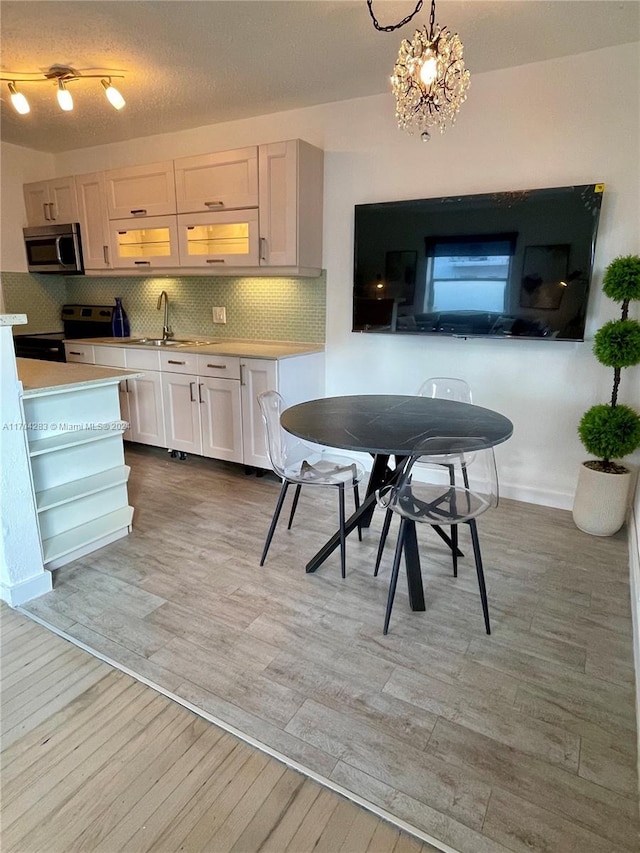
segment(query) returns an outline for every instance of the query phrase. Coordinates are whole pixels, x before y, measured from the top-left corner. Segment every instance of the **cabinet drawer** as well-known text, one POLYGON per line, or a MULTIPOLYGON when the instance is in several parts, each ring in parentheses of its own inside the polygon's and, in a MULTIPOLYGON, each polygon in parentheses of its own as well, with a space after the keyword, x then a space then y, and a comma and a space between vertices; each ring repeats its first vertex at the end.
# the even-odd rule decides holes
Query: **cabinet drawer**
POLYGON ((125 367, 125 352, 124 348, 105 346, 94 345, 94 363, 98 365, 117 367, 125 367))
POLYGON ((143 350, 127 348, 125 354, 125 366, 128 368, 158 371, 160 370, 160 354, 156 351, 143 350))
POLYGON ((94 349, 93 345, 86 345, 71 343, 72 344, 65 343, 66 362, 75 362, 95 364, 94 349))
POLYGON ((189 374, 197 374, 197 357, 196 353, 186 352, 179 349, 160 353, 161 371, 166 372, 189 374))
POLYGON ((239 357, 229 356, 219 356, 215 354, 197 354, 197 369, 195 372, 200 376, 208 376, 240 380, 240 361, 239 357))

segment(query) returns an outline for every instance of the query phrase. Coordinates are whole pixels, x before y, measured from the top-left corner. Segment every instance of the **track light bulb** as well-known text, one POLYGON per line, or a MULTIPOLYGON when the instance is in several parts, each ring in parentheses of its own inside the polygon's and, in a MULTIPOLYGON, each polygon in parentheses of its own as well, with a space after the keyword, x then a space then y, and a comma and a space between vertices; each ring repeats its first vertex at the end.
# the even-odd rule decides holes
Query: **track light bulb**
POLYGON ((126 102, 121 93, 114 87, 112 85, 110 80, 102 79, 101 83, 105 90, 106 97, 110 103, 116 110, 120 110, 125 106, 126 102))
POLYGON ((66 89, 63 79, 58 79, 58 86, 57 97, 60 108, 64 111, 69 111, 73 110, 73 101, 71 93, 66 89))
POLYGON ((30 112, 30 106, 25 96, 16 90, 14 83, 10 82, 9 81, 8 86, 10 92, 12 104, 17 113, 24 115, 30 112))

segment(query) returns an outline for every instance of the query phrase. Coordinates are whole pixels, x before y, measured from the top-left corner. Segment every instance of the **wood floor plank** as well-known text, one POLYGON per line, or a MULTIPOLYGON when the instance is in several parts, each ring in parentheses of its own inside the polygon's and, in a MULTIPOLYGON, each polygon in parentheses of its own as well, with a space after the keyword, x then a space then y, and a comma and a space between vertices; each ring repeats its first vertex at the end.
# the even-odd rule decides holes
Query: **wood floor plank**
POLYGON ((147 816, 142 826, 138 826, 127 842, 129 847, 138 851, 155 850, 176 850, 194 826, 211 808, 216 797, 243 767, 251 753, 232 736, 223 736, 196 767, 196 772, 191 772, 182 778, 168 802, 164 802, 147 816))
POLYGON ((638 832, 637 797, 625 797, 609 789, 530 756, 525 757, 520 752, 454 723, 440 718, 435 728, 430 744, 434 752, 447 760, 450 764, 479 774, 487 781, 545 811, 556 812, 563 820, 572 819, 578 827, 584 827, 601 836, 601 846, 617 845, 620 850, 631 849, 638 832))
MULTIPOLYGON (((130 491, 137 510, 133 534, 54 573, 55 590, 27 605, 83 642, 320 775, 325 776, 462 853, 515 853, 522 840, 497 826, 505 809, 494 804, 494 832, 485 831, 485 814, 495 788, 526 803, 533 815, 549 812, 562 822, 562 843, 578 844, 585 831, 626 852, 639 824, 632 797, 636 780, 636 730, 628 556, 625 530, 603 541, 576 530, 569 512, 506 500, 483 517, 480 531, 493 632, 486 636, 466 530, 458 578, 452 578, 450 552, 429 527, 419 530, 426 608, 421 614, 410 610, 403 567, 388 636, 381 631, 389 579, 388 557, 378 578, 371 576, 383 515, 375 511, 370 529, 349 538, 347 576, 341 579, 337 552, 313 574, 305 574, 304 563, 336 527, 335 495, 303 493, 292 529, 278 528, 265 566, 258 564, 279 486, 275 476, 247 477, 240 466, 192 456, 178 465, 157 449, 130 445, 125 453, 131 466, 130 491)), ((200 843, 212 829, 200 813, 200 829, 189 823, 187 807, 175 817, 184 831, 169 844, 200 843)), ((284 817, 283 846, 318 840, 318 831, 284 817)), ((153 810, 154 839, 169 838, 159 802, 153 810)), ((545 853, 550 837, 534 836, 530 853, 545 853)), ((309 796, 304 785, 290 808, 309 796)), ((322 818, 324 811, 314 797, 309 805, 322 818)), ((25 658, 14 659, 16 683, 25 658)), ((144 844, 141 827, 133 828, 136 843, 144 844)))
POLYGON ((3 720, 4 729, 2 739, 3 746, 8 746, 16 740, 37 726, 53 712, 62 708, 75 697, 79 696, 89 687, 100 681, 106 675, 102 664, 97 661, 84 663, 74 672, 72 681, 62 689, 57 685, 50 691, 47 698, 41 695, 38 701, 38 707, 33 709, 25 708, 23 713, 17 713, 14 717, 3 720))
POLYGON ((160 772, 171 765, 175 750, 180 751, 183 741, 190 738, 185 732, 188 728, 188 721, 178 721, 177 709, 172 709, 175 713, 162 714, 163 702, 157 696, 151 704, 155 706, 155 717, 144 729, 140 729, 113 755, 108 763, 97 766, 93 774, 82 779, 81 789, 75 789, 51 812, 45 825, 41 825, 30 831, 21 841, 25 846, 34 849, 43 849, 52 835, 69 851, 76 850, 80 851, 92 848, 113 822, 130 798, 123 795, 131 781, 130 777, 133 768, 130 758, 136 755, 134 784, 136 788, 135 799, 139 796, 140 789, 144 790, 146 775, 154 759, 162 762, 160 772), (164 743, 162 751, 158 756, 159 739, 167 727, 171 727, 171 739, 164 743))
MULTIPOLYGON (((38 803, 38 814, 41 821, 45 822, 48 816, 57 812, 63 804, 80 789, 85 779, 89 778, 119 750, 121 746, 133 737, 137 731, 126 714, 121 714, 101 728, 99 737, 86 741, 59 761, 55 766, 47 768, 47 773, 36 778, 25 779, 18 777, 15 784, 15 795, 11 791, 3 805, 3 840, 10 846, 17 844, 33 829, 31 810, 34 803, 38 803)), ((153 701, 154 696, 141 694, 134 697, 132 703, 136 708, 153 701)))
POLYGON ((332 818, 338 807, 338 803, 328 790, 324 789, 320 793, 301 822, 296 832, 282 853, 313 853, 326 827, 332 818))
MULTIPOLYGON (((61 755, 70 752, 95 733, 96 727, 109 720, 113 710, 122 700, 123 694, 133 698, 130 679, 114 674, 107 674, 98 682, 22 737, 17 742, 2 750, 2 780, 7 785, 22 774, 26 774, 33 765, 38 765, 33 771, 34 778, 56 765, 61 755)), ((55 671, 55 662, 51 665, 55 671)))
MULTIPOLYGON (((274 826, 277 826, 304 784, 304 776, 294 772, 285 770, 261 804, 258 805, 252 819, 245 815, 238 823, 239 834, 230 848, 233 853, 243 853, 248 850, 260 850, 272 833, 274 826)), ((220 843, 221 839, 218 834, 216 843, 216 837, 212 840, 212 844, 220 843)), ((254 797, 250 790, 249 796, 254 797)))
POLYGON ((241 797, 224 821, 209 838, 207 845, 210 849, 227 850, 233 850, 238 840, 247 825, 252 822, 257 812, 274 790, 278 784, 286 774, 286 769, 284 765, 277 766, 274 762, 267 762, 265 766, 246 790, 241 797))
MULTIPOLYGON (((3 800, 2 850, 17 853, 82 853, 91 850, 167 851, 176 849, 188 835, 197 844, 183 849, 211 849, 210 842, 198 847, 196 839, 216 837, 215 850, 234 849, 240 853, 281 853, 296 833, 322 791, 321 786, 257 751, 123 674, 110 670, 108 674, 3 752, 3 800), (117 750, 105 758, 103 730, 115 716, 126 714, 132 737, 121 739, 117 750), (83 759, 72 772, 68 760, 82 751, 83 759), (221 802, 226 818, 211 820, 212 811, 218 815, 221 802), (98 744, 97 752, 89 746, 92 739, 98 744)), ((349 829, 363 813, 359 807, 329 792, 341 814, 336 833, 323 819, 317 828, 324 838, 333 838, 338 846, 343 843, 349 829)), ((368 815, 376 829, 380 853, 392 853, 399 831, 382 832, 380 819, 368 815)), ((27 624, 16 638, 35 633, 46 634, 46 630, 1 606, 0 616, 27 624)), ((63 663, 70 644, 52 635, 51 640, 63 663)), ((56 656, 49 658, 50 670, 56 672, 56 656)), ((110 747, 114 737, 113 727, 107 734, 110 747)), ((73 649, 81 657, 89 658, 84 651, 73 649)), ((63 664, 60 672, 68 677, 63 664)))
POLYGON ((339 802, 333 813, 330 821, 326 826, 318 839, 314 848, 314 853, 332 853, 340 849, 356 819, 357 813, 351 808, 351 804, 347 801, 339 802))
MULTIPOLYGON (((289 807, 285 813, 272 828, 268 836, 262 843, 260 847, 260 853, 281 853, 287 846, 297 831, 305 816, 322 790, 321 786, 309 778, 305 778, 301 786, 293 797, 289 807)), ((354 819, 356 810, 352 802, 344 801, 347 805, 354 819)), ((335 815, 343 804, 342 800, 338 798, 335 815)), ((339 824, 339 817, 335 821, 339 824)))
POLYGON ((560 851, 564 853, 603 853, 603 838, 574 825, 556 815, 496 788, 492 793, 484 828, 485 833, 491 838, 507 845, 516 853, 527 853, 533 849, 560 851))

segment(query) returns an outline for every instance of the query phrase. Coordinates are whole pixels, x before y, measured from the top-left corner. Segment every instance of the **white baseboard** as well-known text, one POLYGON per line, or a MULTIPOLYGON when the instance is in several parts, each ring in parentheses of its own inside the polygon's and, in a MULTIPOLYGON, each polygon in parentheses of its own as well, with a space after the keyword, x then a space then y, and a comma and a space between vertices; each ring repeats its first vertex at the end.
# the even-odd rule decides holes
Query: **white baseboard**
POLYGON ((11 607, 18 607, 30 600, 51 591, 53 587, 51 574, 45 571, 34 577, 16 584, 10 585, 0 583, 0 598, 4 601, 11 607))
POLYGON ((640 516, 636 508, 631 510, 628 522, 629 534, 630 580, 630 587, 632 614, 634 650, 636 697, 636 714, 638 757, 638 777, 640 786, 640 516))
POLYGON ((500 496, 509 499, 542 506, 571 511, 573 507, 574 493, 570 494, 539 489, 505 484, 501 480, 500 485, 500 496))

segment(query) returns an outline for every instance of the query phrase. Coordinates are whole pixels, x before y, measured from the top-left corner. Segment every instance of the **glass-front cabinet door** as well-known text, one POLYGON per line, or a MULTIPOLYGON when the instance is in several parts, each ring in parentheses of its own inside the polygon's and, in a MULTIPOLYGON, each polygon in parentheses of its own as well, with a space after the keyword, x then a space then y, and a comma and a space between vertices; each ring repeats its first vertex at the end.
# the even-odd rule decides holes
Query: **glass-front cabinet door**
POLYGON ((177 267, 179 263, 177 225, 175 216, 160 216, 140 219, 111 220, 110 224, 111 234, 111 243, 114 267, 137 269, 171 267, 177 267))
POLYGON ((181 267, 207 267, 214 268, 259 266, 259 244, 258 209, 240 210, 178 215, 178 235, 181 267))

